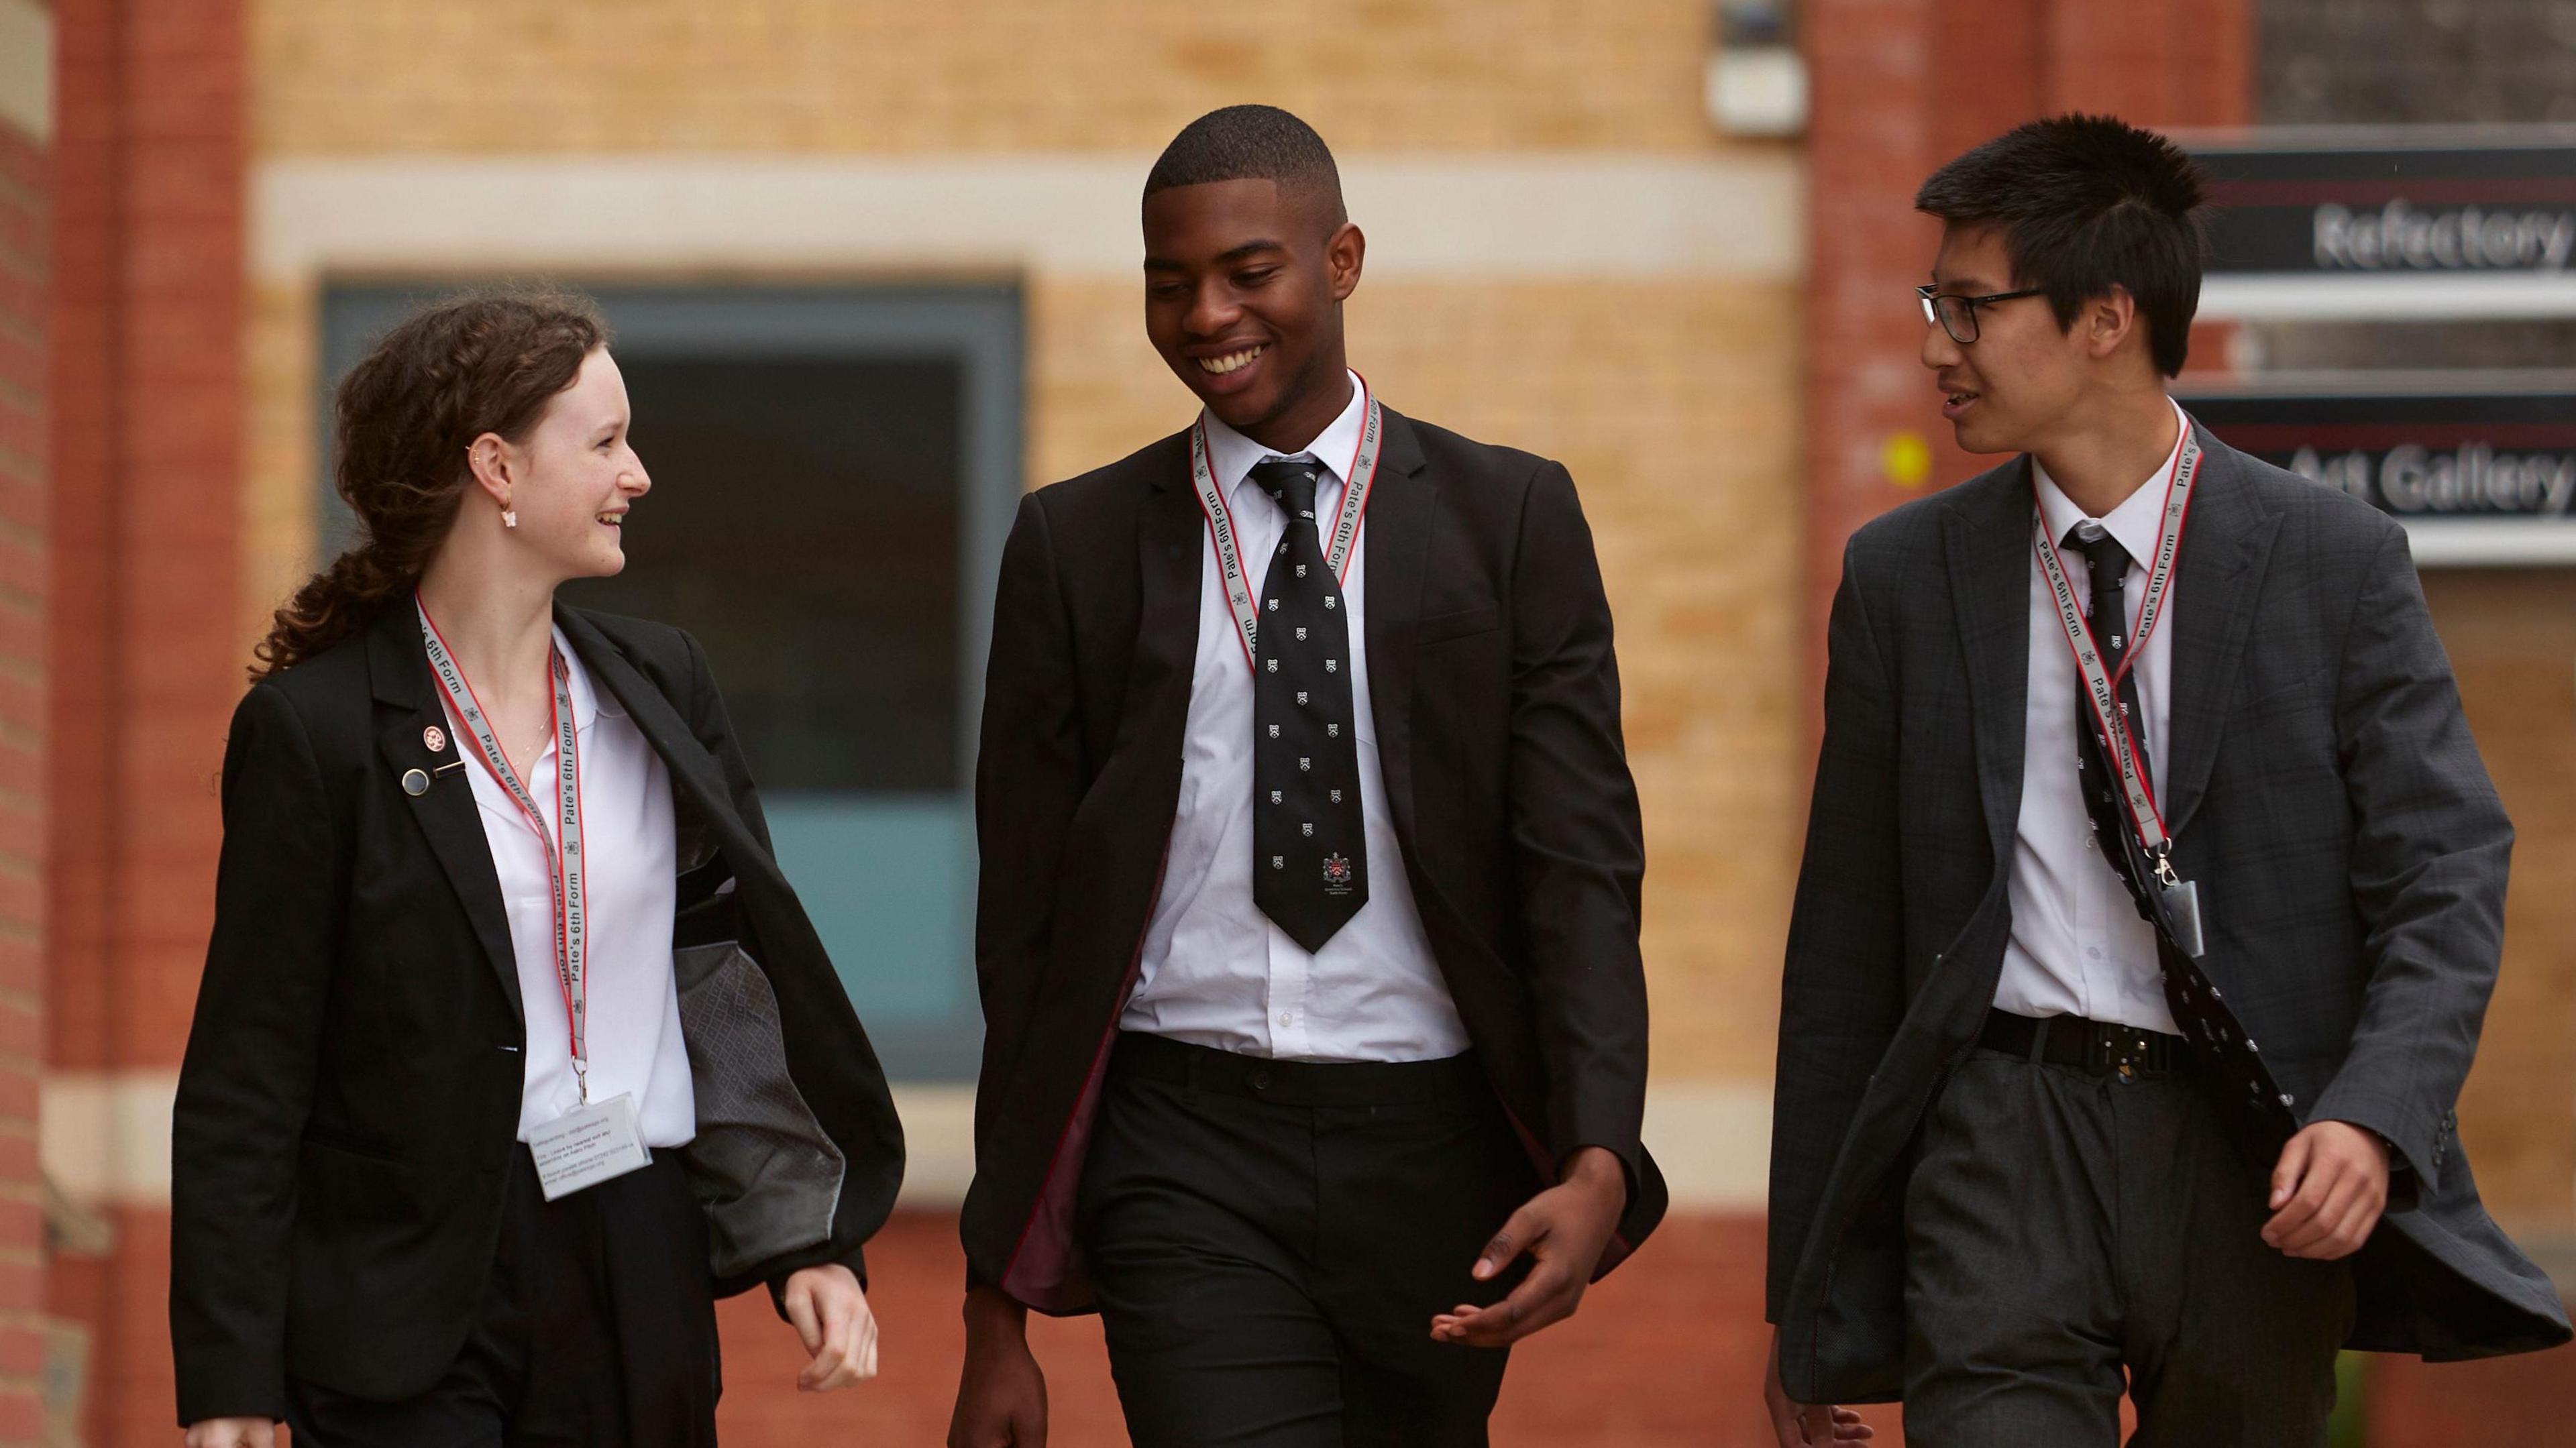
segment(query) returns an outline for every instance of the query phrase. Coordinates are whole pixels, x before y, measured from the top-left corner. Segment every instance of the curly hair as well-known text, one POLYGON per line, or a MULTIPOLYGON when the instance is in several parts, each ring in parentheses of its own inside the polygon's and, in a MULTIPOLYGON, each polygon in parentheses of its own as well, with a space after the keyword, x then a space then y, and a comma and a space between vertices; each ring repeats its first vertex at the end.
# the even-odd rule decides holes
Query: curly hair
POLYGON ((335 395, 336 491, 356 513, 362 540, 309 579, 274 616, 271 631, 255 650, 254 681, 312 657, 352 634, 388 598, 413 587, 445 540, 471 483, 466 449, 487 432, 518 443, 534 428, 550 399, 570 386, 587 356, 609 340, 609 328, 594 302, 580 294, 544 288, 511 288, 454 294, 426 305, 385 333, 341 383, 335 395))

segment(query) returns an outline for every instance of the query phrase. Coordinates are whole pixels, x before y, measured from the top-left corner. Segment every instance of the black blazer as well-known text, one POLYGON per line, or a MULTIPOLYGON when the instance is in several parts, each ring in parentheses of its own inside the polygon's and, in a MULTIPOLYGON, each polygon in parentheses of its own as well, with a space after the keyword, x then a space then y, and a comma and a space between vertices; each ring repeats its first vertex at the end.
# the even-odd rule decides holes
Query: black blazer
MULTIPOLYGON (((2413 1175, 2414 1204, 2394 1208, 2354 1262, 2359 1312, 2350 1345, 2448 1359, 2540 1348, 2569 1339, 2568 1318, 2549 1280, 2500 1233, 2483 1209, 2452 1118, 2498 966, 2511 829, 2474 747, 2399 524, 2374 509, 2231 449, 2201 429, 2207 459, 2176 564, 2169 768, 2159 768, 2177 870, 2202 892, 2208 969, 2303 1119, 2344 1119, 2380 1133, 2413 1175)), ((1789 1395, 1808 1402, 1892 1399, 1901 1389, 1904 1334, 1901 1204, 1915 1129, 1947 1070, 1972 1048, 1998 981, 2011 916, 2007 879, 2023 775, 2033 496, 2025 459, 1874 519, 1851 538, 1831 618, 1823 743, 1786 957, 1770 1184, 1769 1300, 1789 1395)), ((2269 1161, 2248 1164, 2248 1190, 2260 1191, 2269 1161)))
MULTIPOLYGON (((1640 1145, 1648 1022, 1637 930, 1643 854, 1636 794, 1624 759, 1610 613, 1573 484, 1562 466, 1386 413, 1382 458, 1365 523, 1369 679, 1386 795, 1428 939, 1472 1041, 1531 1158, 1535 1186, 1577 1145, 1604 1145, 1626 1163, 1632 1197, 1607 1266, 1654 1227, 1667 1202, 1661 1175, 1640 1145)), ((977 808, 982 865, 976 957, 987 1032, 976 1115, 977 1170, 961 1220, 971 1279, 1058 1314, 1092 1306, 1070 1215, 1109 1043, 1133 982, 1178 803, 1207 546, 1183 434, 1024 499, 1003 556, 982 725, 977 808)))
MULTIPOLYGON (((469 781, 452 768, 414 798, 400 776, 463 758, 457 741, 433 757, 422 731, 447 723, 407 596, 349 640, 251 687, 233 718, 222 783, 225 828, 212 941, 178 1089, 174 1127, 171 1315, 181 1421, 283 1414, 287 1374, 366 1399, 397 1399, 429 1388, 463 1344, 494 1257, 520 1107, 526 1031, 503 902, 469 781)), ((727 1294, 823 1262, 862 1267, 861 1246, 888 1214, 902 1170, 901 1132, 873 1052, 815 933, 772 857, 759 803, 702 651, 678 629, 558 605, 555 618, 599 686, 618 701, 666 764, 674 796, 681 874, 675 955, 700 1133, 680 1154, 708 1216, 716 1291, 727 1294)))

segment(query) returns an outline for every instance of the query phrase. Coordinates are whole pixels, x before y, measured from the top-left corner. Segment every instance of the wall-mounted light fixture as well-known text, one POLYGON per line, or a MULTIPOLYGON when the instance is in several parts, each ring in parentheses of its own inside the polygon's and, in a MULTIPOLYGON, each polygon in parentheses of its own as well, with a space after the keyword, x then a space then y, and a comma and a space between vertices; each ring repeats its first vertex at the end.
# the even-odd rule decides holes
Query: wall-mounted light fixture
POLYGON ((1797 46, 1797 0, 1713 0, 1714 45, 1706 69, 1705 102, 1711 123, 1723 134, 1745 137, 1790 137, 1803 133, 1808 112, 1808 87, 1803 57, 1797 46))

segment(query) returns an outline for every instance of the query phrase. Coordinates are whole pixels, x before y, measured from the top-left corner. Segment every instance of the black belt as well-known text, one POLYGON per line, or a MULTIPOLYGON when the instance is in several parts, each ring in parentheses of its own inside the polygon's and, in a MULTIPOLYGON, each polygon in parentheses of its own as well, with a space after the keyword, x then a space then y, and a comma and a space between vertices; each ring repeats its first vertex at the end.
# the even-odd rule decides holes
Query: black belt
POLYGON ((2167 1076, 2186 1067, 2191 1057, 2185 1038, 2131 1026, 2112 1024, 2071 1016, 2032 1018, 1997 1009, 1990 1009, 1978 1046, 2038 1062, 2085 1069, 2093 1073, 2152 1078, 2167 1076))
POLYGON ((1366 1107, 1423 1103, 1492 1093, 1473 1052, 1447 1058, 1408 1062, 1336 1062, 1284 1061, 1243 1055, 1139 1032, 1120 1032, 1110 1063, 1110 1076, 1147 1079, 1209 1092, 1302 1107, 1366 1107))

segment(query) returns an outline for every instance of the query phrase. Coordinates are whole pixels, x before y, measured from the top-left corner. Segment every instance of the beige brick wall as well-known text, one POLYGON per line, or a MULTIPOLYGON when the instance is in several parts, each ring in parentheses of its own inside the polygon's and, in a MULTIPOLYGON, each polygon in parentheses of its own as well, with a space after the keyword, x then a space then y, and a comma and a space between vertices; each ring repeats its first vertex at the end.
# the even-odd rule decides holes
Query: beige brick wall
POLYGON ((2426 596, 2457 675, 2469 724, 2516 829, 2502 968, 2484 1023, 2478 1057, 2458 1106, 2462 1140, 2474 1155, 2484 1201, 2506 1227, 2556 1244, 2576 1241, 2576 1068, 2576 897, 2565 886, 2576 863, 2576 672, 2576 575, 2566 570, 2434 570, 2423 575, 2426 596))
POLYGON ((1699 100, 1710 13, 1706 0, 1283 0, 1257 5, 1180 0, 686 0, 253 0, 254 144, 263 155, 437 152, 748 150, 795 152, 1157 148, 1189 117, 1222 104, 1256 99, 1299 109, 1337 145, 1378 149, 1703 148, 1712 145, 1699 100))
POLYGON ((239 630, 245 652, 267 633, 273 612, 315 567, 317 459, 315 387, 320 350, 318 285, 252 285, 245 292, 245 427, 242 453, 243 559, 239 630))
MULTIPOLYGON (((1313 0, 1254 8, 1177 0, 816 3, 459 0, 433 7, 385 0, 253 0, 255 161, 519 152, 945 153, 1153 149, 1200 110, 1253 97, 1307 113, 1348 157, 1402 150, 1721 152, 1700 110, 1707 13, 1703 0, 1313 0)), ((1647 940, 1660 1075, 1768 1082, 1778 960, 1808 764, 1799 704, 1800 521, 1795 283, 1697 277, 1424 278, 1372 279, 1350 306, 1354 360, 1393 405, 1459 431, 1563 459, 1581 487, 1618 614, 1629 741, 1650 835, 1647 940)), ((1028 478, 1036 484, 1096 466, 1186 423, 1191 403, 1143 340, 1137 285, 1123 276, 1024 274, 1029 310, 1028 478)), ((244 639, 311 564, 317 275, 259 276, 249 296, 244 639)))

